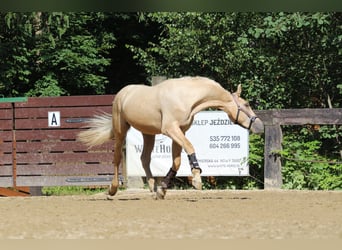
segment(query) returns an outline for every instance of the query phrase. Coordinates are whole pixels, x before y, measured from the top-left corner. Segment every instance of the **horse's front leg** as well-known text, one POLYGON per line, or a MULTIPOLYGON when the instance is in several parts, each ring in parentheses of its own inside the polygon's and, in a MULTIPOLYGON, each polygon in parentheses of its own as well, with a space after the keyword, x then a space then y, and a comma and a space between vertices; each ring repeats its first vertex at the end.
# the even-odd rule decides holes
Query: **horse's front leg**
MULTIPOLYGON (((189 162, 191 169, 192 175, 192 184, 195 189, 202 189, 202 185, 201 174, 202 171, 198 163, 194 149, 194 148, 190 142, 185 136, 183 131, 182 131, 178 126, 174 125, 169 127, 163 132, 172 138, 174 142, 173 145, 177 144, 183 147, 185 151, 188 155, 189 162)), ((180 166, 178 166, 177 171, 179 167, 180 166)))
POLYGON ((201 172, 202 172, 201 168, 200 168, 197 160, 196 155, 197 154, 193 153, 189 155, 188 154, 189 163, 191 168, 192 174, 192 186, 196 189, 201 190, 202 188, 201 172))
POLYGON ((155 135, 151 135, 143 134, 143 136, 144 144, 142 153, 140 159, 146 175, 146 177, 150 191, 152 192, 156 192, 157 190, 157 186, 154 179, 150 168, 151 156, 152 151, 154 146, 155 140, 155 135))

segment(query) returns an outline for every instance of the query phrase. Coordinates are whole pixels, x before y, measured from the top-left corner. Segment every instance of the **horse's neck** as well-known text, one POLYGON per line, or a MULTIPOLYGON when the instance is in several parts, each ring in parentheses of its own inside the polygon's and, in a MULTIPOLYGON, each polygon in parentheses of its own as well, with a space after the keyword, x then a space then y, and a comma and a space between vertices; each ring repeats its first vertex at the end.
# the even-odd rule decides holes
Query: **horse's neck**
POLYGON ((193 109, 191 113, 193 115, 203 110, 210 108, 221 109, 221 110, 225 108, 229 103, 233 101, 233 97, 232 97, 231 93, 225 90, 221 90, 216 93, 212 95, 208 96, 204 98, 200 101, 198 103, 193 109))

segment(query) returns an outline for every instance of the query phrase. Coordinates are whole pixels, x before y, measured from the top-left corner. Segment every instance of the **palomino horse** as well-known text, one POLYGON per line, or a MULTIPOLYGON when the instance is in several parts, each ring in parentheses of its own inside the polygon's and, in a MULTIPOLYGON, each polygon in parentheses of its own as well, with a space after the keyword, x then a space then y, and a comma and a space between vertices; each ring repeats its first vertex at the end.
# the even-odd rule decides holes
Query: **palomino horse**
POLYGON ((155 86, 137 85, 128 85, 118 92, 113 102, 112 115, 106 114, 96 116, 88 122, 90 129, 80 132, 78 136, 79 140, 91 147, 103 143, 108 140, 115 138, 114 153, 114 177, 109 189, 109 195, 115 195, 119 186, 118 171, 122 156, 122 148, 128 129, 132 126, 142 132, 144 144, 141 160, 147 179, 150 191, 154 193, 156 198, 163 199, 167 190, 180 167, 182 147, 187 153, 193 177, 192 184, 196 189, 202 189, 201 173, 202 171, 198 164, 194 148, 190 141, 185 137, 185 133, 191 125, 195 114, 202 110, 209 108, 216 108, 225 111, 231 120, 243 127, 254 132, 263 132, 263 123, 254 113, 247 102, 240 97, 241 91, 241 85, 239 85, 237 91, 233 94, 227 91, 219 83, 204 77, 185 77, 166 80, 155 86), (168 136, 172 139, 172 166, 160 186, 157 186, 150 169, 151 153, 154 147, 155 135, 161 133, 168 136))

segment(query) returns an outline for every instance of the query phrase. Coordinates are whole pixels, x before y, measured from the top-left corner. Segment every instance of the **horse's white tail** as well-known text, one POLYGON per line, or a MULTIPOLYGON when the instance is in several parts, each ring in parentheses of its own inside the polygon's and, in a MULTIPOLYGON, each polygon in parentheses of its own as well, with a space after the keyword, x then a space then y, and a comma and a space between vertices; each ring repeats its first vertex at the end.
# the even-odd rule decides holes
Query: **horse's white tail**
POLYGON ((112 128, 112 117, 111 115, 107 113, 103 113, 102 115, 95 115, 94 118, 90 119, 87 123, 87 124, 90 128, 87 130, 81 132, 77 135, 77 139, 83 143, 90 147, 102 144, 107 141, 111 139, 113 139, 114 136, 112 128))

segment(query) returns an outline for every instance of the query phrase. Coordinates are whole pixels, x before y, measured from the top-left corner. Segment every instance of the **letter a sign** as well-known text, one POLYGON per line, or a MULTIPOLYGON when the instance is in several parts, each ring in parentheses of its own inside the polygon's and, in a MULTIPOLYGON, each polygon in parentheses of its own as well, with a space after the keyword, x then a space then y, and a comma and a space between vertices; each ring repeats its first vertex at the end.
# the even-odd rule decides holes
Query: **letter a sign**
POLYGON ((53 112, 48 112, 48 126, 51 127, 60 127, 60 112, 58 111, 51 111, 53 112))

